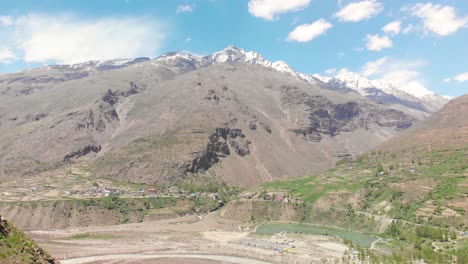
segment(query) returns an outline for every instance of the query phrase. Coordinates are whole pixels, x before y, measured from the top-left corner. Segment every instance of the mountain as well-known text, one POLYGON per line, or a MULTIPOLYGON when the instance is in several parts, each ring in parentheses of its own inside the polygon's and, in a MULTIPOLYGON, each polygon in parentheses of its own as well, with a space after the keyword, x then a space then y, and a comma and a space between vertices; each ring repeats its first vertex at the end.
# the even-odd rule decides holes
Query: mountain
POLYGON ((418 151, 437 149, 445 149, 462 148, 468 146, 468 118, 468 95, 463 95, 452 100, 448 103, 440 110, 425 120, 417 124, 413 127, 400 135, 383 144, 380 148, 387 151, 420 150, 418 151))
POLYGON ((0 88, 0 178, 65 173, 70 167, 82 165, 88 168, 91 177, 134 182, 157 183, 175 182, 196 177, 207 177, 246 187, 257 186, 263 182, 288 177, 298 177, 327 169, 341 159, 348 159, 378 145, 413 125, 417 119, 411 115, 375 102, 356 93, 335 92, 322 82, 312 77, 308 82, 283 62, 270 63, 257 54, 233 47, 202 58, 182 53, 169 53, 153 60, 127 61, 123 63, 94 63, 85 63, 78 66, 60 66, 44 67, 0 77, 3 81, 0 88), (66 79, 65 74, 76 71, 88 74, 66 79), (49 76, 43 82, 37 81, 40 76, 49 76), (22 80, 30 79, 30 83, 21 86, 22 80), (28 92, 20 92, 26 85, 28 92))
POLYGON ((180 52, 170 52, 152 60, 145 57, 133 59, 121 59, 102 61, 92 61, 70 65, 58 65, 42 67, 0 77, 0 88, 3 87, 2 93, 19 96, 23 94, 29 94, 46 86, 55 85, 65 81, 87 77, 102 72, 122 68, 133 65, 137 66, 143 62, 150 62, 154 65, 163 65, 170 68, 175 74, 181 74, 217 63, 233 62, 260 65, 289 75, 315 85, 322 85, 326 88, 337 91, 346 92, 356 92, 376 102, 387 105, 395 109, 403 111, 418 119, 423 119, 443 106, 449 100, 436 94, 415 82, 405 85, 401 85, 375 80, 370 80, 358 74, 342 69, 335 77, 325 77, 317 74, 309 75, 296 71, 284 61, 271 62, 263 58, 260 54, 233 46, 229 46, 223 50, 204 57, 200 57, 180 52))
POLYGON ((177 52, 173 52, 165 54, 155 59, 155 61, 162 64, 175 66, 184 69, 187 71, 194 70, 199 68, 208 66, 215 63, 243 63, 259 65, 284 73, 286 73, 296 78, 304 80, 313 83, 317 83, 317 80, 313 77, 297 72, 290 67, 286 62, 282 61, 271 62, 265 59, 258 53, 251 51, 246 51, 240 48, 233 46, 229 46, 223 50, 204 57, 199 57, 189 54, 177 52))
POLYGON ((42 249, 24 233, 18 230, 0 216, 0 262, 5 264, 24 263, 53 264, 58 262, 42 249))
POLYGON ((468 206, 467 200, 468 174, 468 118, 468 95, 464 95, 452 100, 426 120, 420 122, 391 139, 351 160, 341 162, 327 172, 306 178, 274 182, 263 185, 269 189, 286 191, 315 204, 322 209, 336 210, 338 206, 347 211, 347 206, 352 205, 353 209, 378 216, 382 219, 399 219, 422 224, 429 223, 445 227, 450 226, 462 230, 468 226, 468 206))
POLYGON ((298 72, 289 66, 286 62, 282 61, 271 62, 265 59, 258 53, 244 50, 234 46, 230 46, 223 50, 204 57, 197 57, 189 54, 179 53, 168 53, 156 59, 158 63, 169 64, 181 66, 185 64, 184 68, 188 70, 193 70, 201 67, 205 67, 214 63, 235 62, 239 62, 264 66, 289 75, 301 80, 317 85, 322 82, 326 88, 337 91, 346 92, 356 92, 374 101, 405 112, 419 119, 423 119, 439 109, 449 100, 438 95, 415 82, 406 85, 402 85, 386 82, 379 80, 370 80, 356 73, 351 72, 344 69, 338 72, 336 76, 332 77, 325 77, 317 74, 309 75, 298 72))
POLYGON ((414 82, 404 85, 395 84, 380 80, 370 80, 356 73, 343 69, 333 77, 326 77, 316 74, 313 76, 330 85, 330 89, 356 92, 370 99, 383 104, 405 111, 421 118, 425 117, 441 108, 449 100, 428 90, 423 86, 418 83, 414 82))
POLYGON ((100 72, 122 68, 135 64, 151 60, 148 58, 136 58, 134 59, 120 59, 101 61, 92 61, 70 65, 56 65, 30 69, 21 72, 0 76, 0 89, 2 94, 5 95, 15 96, 28 95, 38 90, 70 80, 79 79, 94 75, 100 72))
MULTIPOLYGON (((262 191, 292 195, 303 200, 308 214, 300 217, 316 224, 336 225, 346 228, 354 228, 364 232, 371 231, 385 235, 385 243, 380 244, 373 257, 372 263, 465 263, 468 259, 464 233, 468 226, 468 205, 467 201, 468 185, 468 101, 468 95, 463 95, 451 101, 431 116, 386 142, 354 159, 340 162, 327 172, 304 178, 283 180, 264 184, 262 191), (456 246, 436 247, 445 243, 456 246)), ((257 208, 253 207, 252 212, 258 212, 257 208)))

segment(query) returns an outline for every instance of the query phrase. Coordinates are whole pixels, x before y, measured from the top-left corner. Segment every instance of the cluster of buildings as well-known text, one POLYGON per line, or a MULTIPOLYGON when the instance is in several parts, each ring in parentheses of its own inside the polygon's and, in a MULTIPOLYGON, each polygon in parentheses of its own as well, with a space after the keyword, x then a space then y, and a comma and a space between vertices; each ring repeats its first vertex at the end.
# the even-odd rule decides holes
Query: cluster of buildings
POLYGON ((163 190, 158 190, 153 188, 143 189, 141 188, 137 190, 116 188, 102 185, 93 186, 86 190, 78 194, 83 197, 101 197, 116 196, 139 197, 172 197, 192 199, 196 199, 199 197, 210 197, 215 200, 219 199, 218 193, 190 193, 183 190, 175 186, 173 186, 163 190))
POLYGON ((293 196, 288 195, 285 193, 264 192, 260 193, 252 192, 245 192, 240 194, 239 193, 239 198, 246 199, 258 199, 272 201, 277 202, 290 203, 292 202, 298 204, 303 203, 302 199, 291 197, 293 196))

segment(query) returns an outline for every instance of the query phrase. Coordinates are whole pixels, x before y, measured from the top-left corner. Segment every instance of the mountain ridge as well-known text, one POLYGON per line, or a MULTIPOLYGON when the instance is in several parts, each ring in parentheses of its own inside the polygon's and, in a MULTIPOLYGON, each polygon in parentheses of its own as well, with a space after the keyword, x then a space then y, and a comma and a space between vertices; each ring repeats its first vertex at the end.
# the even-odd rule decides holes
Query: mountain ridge
POLYGON ((75 164, 86 164, 94 176, 136 182, 172 182, 193 177, 189 175, 209 173, 211 177, 247 187, 255 186, 272 179, 301 176, 328 168, 338 160, 354 156, 401 132, 415 123, 416 119, 402 112, 371 101, 357 94, 343 94, 324 88, 321 82, 313 84, 260 65, 238 62, 216 63, 187 72, 192 57, 164 64, 150 60, 119 69, 111 70, 45 87, 27 95, 15 96, 0 93, 0 133, 0 168, 4 178, 19 175, 35 175, 43 173, 62 173, 75 164))
POLYGON ((0 76, 0 89, 3 83, 13 86, 12 91, 1 91, 15 95, 28 94, 42 87, 41 83, 58 83, 69 80, 83 78, 101 72, 128 67, 140 67, 145 64, 170 66, 179 73, 184 73, 208 66, 215 63, 238 62, 260 65, 289 75, 312 84, 324 83, 325 88, 347 92, 356 92, 377 102, 392 106, 399 110, 404 110, 420 119, 424 118, 441 107, 449 100, 429 90, 417 83, 413 83, 409 87, 376 80, 370 80, 356 73, 350 72, 345 69, 339 71, 335 77, 327 77, 316 74, 309 75, 296 71, 285 62, 281 61, 272 62, 267 60, 257 52, 249 51, 233 46, 229 46, 224 49, 202 57, 182 52, 170 52, 153 59, 145 57, 130 59, 121 59, 97 61, 92 61, 69 65, 55 65, 31 69, 16 73, 0 76), (51 74, 41 74, 37 77, 25 78, 16 76, 25 73, 30 75, 42 70, 50 70, 51 74), (14 83, 28 87, 15 90, 14 83), (57 72, 59 70, 60 77, 56 78, 57 72))

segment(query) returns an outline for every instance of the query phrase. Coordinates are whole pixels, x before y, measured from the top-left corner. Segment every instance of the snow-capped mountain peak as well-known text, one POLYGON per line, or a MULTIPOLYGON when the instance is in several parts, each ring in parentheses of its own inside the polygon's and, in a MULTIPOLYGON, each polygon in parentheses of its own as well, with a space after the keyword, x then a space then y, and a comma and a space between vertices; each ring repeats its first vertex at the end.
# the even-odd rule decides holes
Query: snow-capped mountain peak
POLYGON ((371 80, 359 74, 342 68, 334 77, 328 77, 316 75, 316 77, 335 88, 346 89, 350 89, 364 96, 372 98, 376 100, 381 100, 378 98, 385 98, 388 102, 389 95, 404 101, 421 103, 424 107, 430 111, 435 111, 444 105, 447 101, 447 100, 424 87, 423 85, 415 81, 405 83, 397 82, 398 81, 393 82, 387 78, 371 80))
POLYGON ((356 73, 346 70, 348 69, 343 69, 338 72, 338 74, 334 77, 338 80, 347 84, 348 87, 352 89, 360 92, 364 91, 364 89, 373 87, 374 86, 370 80, 356 73))
POLYGON ((234 46, 230 46, 220 51, 212 54, 208 56, 204 57, 204 59, 211 63, 237 62, 242 62, 252 64, 257 64, 262 65, 266 67, 271 67, 271 62, 266 60, 259 54, 255 52, 251 51, 247 52, 241 48, 239 48, 234 46))
MULTIPOLYGON (((403 83, 399 85, 395 88, 397 88, 401 90, 418 98, 422 98, 426 96, 430 96, 436 94, 425 87, 419 83, 415 81, 412 81, 408 83, 403 83)), ((388 82, 388 79, 387 81, 387 85, 392 85, 392 83, 388 82)), ((396 86, 394 83, 393 86, 396 86)), ((385 79, 383 82, 385 83, 385 79)))
POLYGON ((345 69, 339 70, 335 76, 324 76, 316 74, 312 75, 297 72, 284 61, 280 61, 272 62, 267 60, 261 55, 253 51, 245 51, 244 49, 234 46, 229 46, 224 49, 204 57, 198 57, 190 54, 180 53, 169 53, 161 56, 154 61, 177 67, 185 72, 216 63, 231 63, 233 62, 260 65, 292 76, 298 79, 311 83, 316 83, 320 81, 327 84, 331 89, 350 90, 354 91, 364 96, 383 103, 398 102, 408 102, 407 105, 419 104, 418 110, 425 111, 435 111, 445 104, 448 100, 427 89, 422 85, 416 82, 401 83, 389 81, 388 79, 383 79, 371 80, 357 73, 345 69))
POLYGON ((171 53, 166 53, 155 59, 157 61, 162 61, 177 60, 181 59, 186 60, 201 60, 201 58, 197 56, 188 53, 178 52, 169 52, 171 53))

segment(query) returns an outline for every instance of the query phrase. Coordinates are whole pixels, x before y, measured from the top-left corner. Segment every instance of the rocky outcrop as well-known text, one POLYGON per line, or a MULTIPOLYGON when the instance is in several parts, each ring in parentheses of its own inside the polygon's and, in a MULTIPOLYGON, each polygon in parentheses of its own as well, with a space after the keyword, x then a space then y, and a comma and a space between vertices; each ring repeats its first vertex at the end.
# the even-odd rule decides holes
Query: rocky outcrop
POLYGON ((343 103, 335 103, 323 96, 319 95, 312 96, 292 86, 282 86, 282 104, 290 108, 293 105, 301 105, 305 107, 305 113, 306 119, 299 123, 297 128, 292 129, 293 132, 307 140, 320 142, 325 135, 333 137, 342 132, 351 132, 360 127, 368 128, 370 124, 375 124, 379 126, 392 128, 398 130, 405 129, 413 125, 416 120, 400 111, 389 109, 378 108, 374 105, 366 104, 360 104, 354 101, 343 103))
POLYGON ((221 158, 225 158, 231 154, 230 147, 240 156, 243 157, 250 154, 249 146, 252 142, 246 139, 246 136, 240 128, 218 127, 209 137, 209 141, 204 150, 200 152, 198 152, 195 158, 182 166, 183 170, 183 174, 192 173, 204 172, 206 171, 221 160, 221 158))
POLYGON ((114 92, 110 89, 109 89, 103 97, 102 100, 103 101, 111 105, 111 106, 115 105, 118 101, 118 94, 114 92))
POLYGON ((204 99, 207 100, 215 102, 219 102, 219 98, 220 99, 217 95, 215 91, 216 90, 210 89, 209 89, 207 94, 204 99))
MULTIPOLYGON (((85 129, 90 130, 94 130, 98 132, 104 132, 109 125, 115 125, 120 119, 116 109, 117 105, 121 99, 133 95, 137 94, 146 89, 146 86, 144 85, 139 86, 133 82, 129 82, 130 89, 125 91, 113 91, 110 89, 103 95, 101 99, 96 102, 97 106, 96 109, 88 110, 88 113, 84 115, 81 121, 79 121, 77 125, 76 130, 80 130, 85 129)), ((68 115, 75 115, 78 113, 71 113, 68 115)))
POLYGON ((101 151, 101 146, 99 145, 89 145, 79 150, 68 154, 63 158, 63 162, 67 163, 73 161, 71 160, 77 159, 88 154, 92 152, 97 153, 101 151))
POLYGON ((243 157, 250 154, 250 151, 249 146, 252 142, 249 140, 235 141, 237 140, 229 140, 229 143, 230 145, 235 151, 239 156, 243 157))

